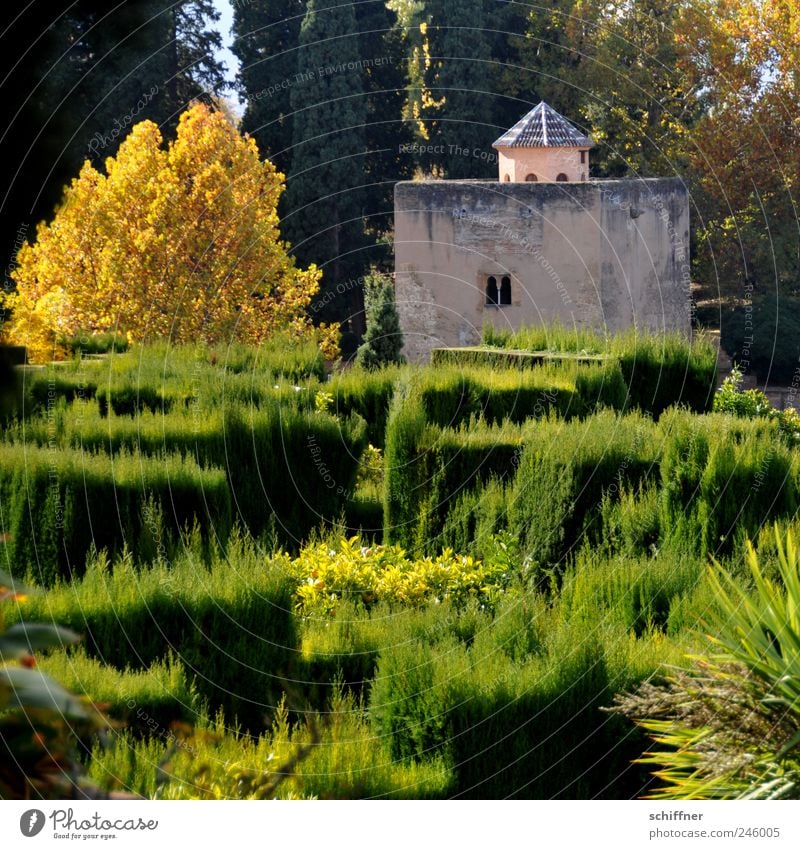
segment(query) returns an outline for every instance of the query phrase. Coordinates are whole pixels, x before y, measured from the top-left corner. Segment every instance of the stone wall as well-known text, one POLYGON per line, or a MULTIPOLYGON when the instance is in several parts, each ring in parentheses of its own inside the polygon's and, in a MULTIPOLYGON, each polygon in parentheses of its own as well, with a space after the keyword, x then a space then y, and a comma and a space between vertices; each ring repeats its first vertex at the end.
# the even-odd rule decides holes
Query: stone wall
POLYGON ((580 183, 502 183, 494 181, 421 181, 397 183, 395 190, 395 246, 396 296, 409 360, 426 360, 432 347, 472 345, 479 341, 484 322, 510 328, 559 320, 566 325, 591 326, 603 332, 614 332, 635 325, 642 330, 690 332, 688 233, 689 225, 688 193, 679 178, 630 181, 600 181, 580 183), (511 305, 501 306, 486 305, 486 282, 489 276, 511 278, 511 305))

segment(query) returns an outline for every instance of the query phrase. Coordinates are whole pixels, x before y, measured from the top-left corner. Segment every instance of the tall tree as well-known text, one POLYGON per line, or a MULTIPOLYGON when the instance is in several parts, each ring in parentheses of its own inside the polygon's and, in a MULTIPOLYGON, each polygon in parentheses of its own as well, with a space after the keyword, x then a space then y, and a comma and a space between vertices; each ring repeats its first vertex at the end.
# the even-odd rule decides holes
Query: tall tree
POLYGON ((384 0, 372 0, 354 5, 362 61, 369 60, 363 70, 362 83, 366 98, 366 112, 364 134, 367 153, 364 165, 363 209, 367 234, 371 243, 369 259, 365 257, 364 268, 369 264, 389 266, 391 258, 382 235, 392 230, 394 182, 412 177, 415 161, 410 149, 413 136, 409 124, 403 120, 402 112, 405 99, 407 40, 397 14, 384 0))
POLYGON ((680 35, 687 61, 696 69, 707 108, 692 135, 690 153, 692 178, 699 209, 698 250, 695 263, 697 276, 708 296, 733 301, 800 294, 800 237, 798 188, 800 184, 800 134, 797 121, 800 108, 800 12, 796 3, 785 0, 748 0, 734 3, 729 0, 698 0, 684 13, 680 35))
POLYGON ((0 80, 9 121, 0 141, 4 167, 0 197, 0 235, 10 260, 20 244, 18 233, 24 224, 25 235, 32 235, 34 224, 51 212, 66 182, 87 156, 97 163, 114 153, 135 122, 148 118, 173 131, 185 100, 219 94, 224 86, 222 69, 214 56, 220 37, 211 29, 218 16, 208 0, 191 0, 177 4, 162 0, 144 0, 113 5, 97 0, 44 0, 27 5, 21 12, 4 12, 6 25, 0 34, 7 71, 0 80))
POLYGON ((491 143, 496 136, 491 121, 494 99, 487 86, 490 64, 489 44, 484 34, 485 25, 483 0, 431 0, 426 8, 429 14, 428 37, 429 64, 428 71, 428 87, 433 97, 427 113, 429 138, 440 151, 434 151, 433 164, 445 175, 451 178, 489 177, 496 173, 497 166, 491 160, 491 143))
POLYGON ((19 290, 9 297, 13 316, 5 331, 14 343, 27 345, 34 360, 52 358, 62 337, 82 332, 118 330, 133 340, 166 336, 178 342, 197 339, 215 341, 236 336, 256 343, 277 329, 312 332, 305 311, 318 286, 319 274, 315 268, 299 271, 280 240, 276 210, 284 179, 269 161, 262 161, 253 138, 243 138, 222 114, 198 103, 182 114, 175 139, 164 149, 159 128, 150 121, 139 122, 119 148, 116 158, 107 158, 105 175, 85 162, 78 177, 71 184, 52 222, 38 226, 36 243, 22 247, 14 274, 19 290))
POLYGON ((260 149, 284 172, 288 172, 291 162, 292 120, 290 100, 298 69, 298 48, 301 24, 305 15, 306 7, 304 0, 273 0, 269 3, 243 2, 234 4, 233 32, 235 37, 232 50, 240 61, 239 88, 246 104, 241 127, 256 139, 260 149))
POLYGON ((365 161, 365 127, 367 103, 364 93, 363 74, 371 59, 361 57, 353 4, 327 0, 309 0, 301 29, 296 78, 291 90, 291 104, 293 112, 293 154, 283 215, 284 231, 302 264, 314 262, 324 269, 323 284, 316 312, 322 319, 342 321, 348 318, 359 304, 360 298, 355 281, 363 264, 360 254, 363 248, 363 192, 365 161))
POLYGON ((600 3, 595 0, 579 0, 567 30, 584 44, 583 56, 571 76, 577 89, 586 93, 581 111, 600 147, 594 163, 606 176, 638 175, 647 176, 670 175, 685 164, 682 157, 687 134, 701 111, 695 75, 690 68, 680 63, 676 24, 688 2, 668 3, 663 0, 617 0, 611 3, 600 3))

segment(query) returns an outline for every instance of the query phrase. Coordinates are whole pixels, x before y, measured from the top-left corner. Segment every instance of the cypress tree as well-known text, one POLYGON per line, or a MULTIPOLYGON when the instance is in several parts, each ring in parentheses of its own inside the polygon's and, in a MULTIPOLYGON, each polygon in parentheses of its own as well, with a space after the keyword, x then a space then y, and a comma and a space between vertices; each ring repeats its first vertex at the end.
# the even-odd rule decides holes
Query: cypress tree
POLYGON ((385 365, 398 364, 405 361, 401 353, 403 345, 403 337, 395 300, 393 283, 390 277, 372 272, 365 280, 364 291, 366 320, 367 327, 363 343, 358 350, 356 360, 357 364, 369 369, 379 368, 385 365))
POLYGON ((288 172, 291 162, 292 123, 290 99, 297 72, 300 29, 306 10, 305 0, 271 0, 271 3, 255 2, 234 3, 233 31, 235 39, 231 49, 240 61, 239 90, 246 104, 241 128, 254 137, 260 150, 284 173, 288 172))
POLYGON ((490 75, 490 46, 484 33, 485 22, 483 0, 433 0, 428 7, 430 14, 429 37, 430 67, 430 88, 433 104, 429 110, 430 121, 429 132, 435 145, 444 146, 444 153, 437 154, 431 164, 441 168, 447 177, 455 179, 490 177, 496 175, 497 167, 492 158, 491 142, 497 137, 492 121, 494 99, 487 82, 490 75))
POLYGON ((306 15, 301 26, 297 68, 291 90, 291 105, 293 112, 293 139, 292 162, 282 214, 283 230, 301 264, 315 263, 323 268, 322 287, 313 311, 315 318, 325 321, 343 321, 358 311, 359 295, 356 281, 362 260, 359 254, 364 245, 363 230, 366 101, 362 79, 365 67, 360 52, 353 4, 336 5, 335 0, 309 0, 306 15))

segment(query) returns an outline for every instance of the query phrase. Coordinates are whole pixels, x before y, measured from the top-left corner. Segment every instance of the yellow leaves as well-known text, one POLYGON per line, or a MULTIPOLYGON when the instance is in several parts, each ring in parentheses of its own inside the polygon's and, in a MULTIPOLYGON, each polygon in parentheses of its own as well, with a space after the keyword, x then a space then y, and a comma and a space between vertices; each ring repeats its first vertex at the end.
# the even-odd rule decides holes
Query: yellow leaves
POLYGON ((306 547, 295 560, 286 562, 286 568, 297 580, 298 609, 307 614, 326 615, 334 612, 338 601, 344 599, 370 604, 380 601, 419 605, 431 600, 443 601, 449 599, 459 602, 471 597, 493 602, 504 589, 504 574, 497 567, 445 550, 436 558, 409 559, 401 548, 394 546, 362 546, 357 538, 339 540, 333 549, 325 543, 306 547))
MULTIPOLYGON (((51 223, 38 226, 36 243, 22 247, 14 275, 18 293, 7 301, 14 311, 4 331, 15 343, 28 345, 34 361, 58 355, 57 340, 80 331, 99 332, 114 326, 132 341, 169 334, 175 342, 202 339, 214 343, 233 335, 256 344, 279 329, 290 328, 299 335, 310 336, 314 331, 304 312, 319 287, 320 273, 315 267, 299 271, 279 236, 277 206, 285 181, 270 162, 261 163, 254 140, 242 137, 222 115, 197 104, 181 116, 176 139, 164 150, 158 126, 146 121, 135 125, 102 175, 87 161, 66 191, 64 201, 51 223)), ((338 330, 325 327, 320 336, 327 357, 338 355, 338 330)))

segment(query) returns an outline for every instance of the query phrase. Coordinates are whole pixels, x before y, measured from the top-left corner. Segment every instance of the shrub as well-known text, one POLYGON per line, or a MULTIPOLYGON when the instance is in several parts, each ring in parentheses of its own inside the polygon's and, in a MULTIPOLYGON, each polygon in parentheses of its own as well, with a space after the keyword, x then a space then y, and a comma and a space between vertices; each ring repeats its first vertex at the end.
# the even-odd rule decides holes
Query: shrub
POLYGON ((2 534, 7 535, 7 557, 19 575, 29 571, 35 580, 50 585, 58 578, 81 574, 88 550, 106 548, 115 553, 126 547, 144 558, 160 545, 169 548, 177 544, 179 534, 198 521, 207 543, 213 534, 225 541, 231 526, 231 504, 224 473, 214 468, 200 468, 194 461, 172 453, 153 458, 134 452, 120 452, 115 456, 72 449, 0 444, 0 494, 2 534))
POLYGON ((73 691, 89 697, 92 702, 102 704, 108 716, 139 734, 163 735, 174 722, 195 722, 200 710, 199 699, 180 662, 170 655, 164 660, 156 660, 146 669, 121 671, 88 656, 83 649, 69 652, 62 651, 40 658, 37 666, 73 691))
POLYGON ((359 460, 365 444, 365 424, 358 418, 342 421, 326 414, 281 406, 275 401, 260 408, 243 409, 237 405, 209 410, 179 409, 169 413, 142 412, 135 417, 100 413, 95 403, 77 403, 56 417, 33 419, 9 434, 9 438, 47 444, 54 440, 86 451, 105 450, 116 456, 121 451, 137 451, 152 457, 162 456, 165 451, 182 453, 206 467, 215 466, 225 470, 236 513, 254 536, 262 533, 275 523, 282 543, 295 546, 320 524, 336 520, 353 493, 359 460))
POLYGON ((778 423, 764 419, 749 420, 717 414, 702 417, 676 412, 663 419, 660 425, 665 440, 661 466, 662 490, 662 533, 666 538, 682 540, 700 553, 730 551, 736 540, 735 534, 756 534, 763 524, 777 517, 793 515, 797 508, 797 461, 792 451, 786 448, 780 436, 778 423))
POLYGON ((364 293, 366 328, 363 344, 359 348, 356 355, 357 364, 367 369, 373 369, 404 362, 402 354, 403 342, 402 332, 395 302, 394 285, 391 278, 374 271, 364 278, 364 293))
POLYGON ((522 351, 570 353, 582 356, 604 355, 620 364, 628 396, 628 405, 658 417, 665 409, 679 403, 699 412, 711 409, 716 375, 716 349, 710 340, 699 334, 691 341, 679 334, 641 334, 634 330, 611 337, 602 336, 589 329, 571 328, 555 325, 548 327, 526 327, 514 332, 484 328, 484 344, 522 351))
POLYGON ((109 749, 94 748, 91 763, 92 775, 110 790, 121 790, 150 798, 171 799, 235 799, 300 798, 339 799, 400 798, 410 799, 445 798, 451 785, 451 774, 441 759, 433 759, 423 764, 393 760, 383 741, 372 732, 352 698, 337 693, 325 714, 309 716, 306 724, 290 727, 286 710, 279 710, 271 730, 257 737, 237 736, 229 732, 221 720, 199 724, 193 735, 181 736, 172 745, 155 739, 138 741, 122 734, 109 749))
POLYGON ((276 708, 296 655, 297 641, 293 613, 294 585, 277 563, 270 563, 254 546, 234 536, 224 557, 216 553, 208 569, 196 551, 186 550, 174 563, 158 562, 147 568, 135 568, 130 558, 118 559, 110 570, 107 558, 99 554, 88 563, 84 578, 55 588, 29 602, 29 619, 63 622, 85 634, 88 655, 120 669, 142 670, 172 654, 182 663, 200 695, 215 709, 221 706, 229 718, 237 718, 245 725, 256 726, 276 708))
POLYGON ((405 370, 395 367, 388 367, 375 371, 369 371, 358 368, 351 368, 344 372, 333 376, 331 381, 324 386, 334 397, 332 412, 343 418, 357 412, 367 423, 367 434, 369 442, 379 448, 383 448, 385 444, 387 420, 392 397, 396 386, 405 370))
POLYGON ((446 634, 437 640, 397 641, 380 652, 369 708, 377 732, 388 740, 395 757, 414 758, 423 763, 430 757, 443 756, 453 769, 457 796, 480 798, 565 798, 629 797, 642 790, 642 776, 629 769, 627 759, 641 752, 641 740, 626 723, 606 723, 599 708, 612 702, 612 684, 642 680, 674 657, 669 647, 655 648, 650 638, 632 650, 627 632, 608 628, 587 634, 585 627, 568 628, 543 606, 527 608, 515 621, 478 631, 471 647, 446 634))
POLYGON ((523 551, 542 569, 558 566, 584 537, 595 542, 601 538, 603 496, 616 499, 623 488, 635 486, 656 473, 659 451, 652 422, 639 414, 623 416, 606 411, 579 422, 565 423, 553 420, 529 427, 509 498, 509 530, 520 542, 523 551))
POLYGON ((705 623, 711 632, 704 657, 695 659, 690 671, 672 675, 664 685, 649 684, 617 701, 617 710, 635 719, 659 748, 642 758, 663 782, 653 795, 662 799, 755 799, 800 798, 800 760, 797 755, 797 741, 800 734, 800 624, 796 615, 800 605, 800 557, 791 533, 783 544, 779 537, 779 582, 766 579, 753 546, 748 544, 747 557, 755 590, 749 593, 717 563, 709 577, 716 604, 709 609, 705 623))
POLYGON ((584 623, 587 627, 599 621, 616 623, 640 636, 655 629, 666 630, 672 609, 681 599, 690 597, 701 578, 704 568, 703 559, 687 557, 683 552, 664 551, 651 558, 608 557, 592 550, 582 550, 564 576, 557 603, 563 616, 571 622, 584 623))
POLYGON ((575 363, 596 364, 601 363, 606 359, 606 355, 570 352, 556 352, 544 350, 515 350, 505 347, 491 347, 487 345, 455 348, 434 348, 431 352, 431 365, 435 367, 449 366, 466 367, 485 367, 505 369, 523 369, 532 368, 548 363, 575 363))
POLYGON ((360 602, 368 606, 379 601, 412 605, 418 605, 430 599, 462 604, 470 598, 491 606, 510 580, 503 563, 483 563, 465 555, 455 555, 449 550, 442 551, 441 556, 410 560, 399 546, 363 546, 357 538, 305 547, 293 560, 286 559, 286 570, 297 580, 299 608, 304 614, 318 615, 334 612, 342 599, 360 602))

